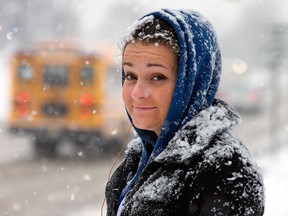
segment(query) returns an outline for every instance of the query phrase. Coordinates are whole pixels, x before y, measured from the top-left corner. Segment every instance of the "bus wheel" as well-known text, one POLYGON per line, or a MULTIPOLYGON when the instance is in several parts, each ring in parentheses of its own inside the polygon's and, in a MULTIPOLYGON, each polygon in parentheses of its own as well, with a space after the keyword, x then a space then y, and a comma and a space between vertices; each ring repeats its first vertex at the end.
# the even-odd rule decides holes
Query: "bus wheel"
POLYGON ((55 158, 57 153, 57 141, 40 138, 36 138, 34 141, 34 153, 37 158, 55 158))
POLYGON ((108 139, 106 140, 108 141, 103 144, 105 145, 102 145, 102 149, 104 153, 110 156, 111 155, 116 155, 120 153, 121 148, 123 144, 123 140, 117 137, 108 139))

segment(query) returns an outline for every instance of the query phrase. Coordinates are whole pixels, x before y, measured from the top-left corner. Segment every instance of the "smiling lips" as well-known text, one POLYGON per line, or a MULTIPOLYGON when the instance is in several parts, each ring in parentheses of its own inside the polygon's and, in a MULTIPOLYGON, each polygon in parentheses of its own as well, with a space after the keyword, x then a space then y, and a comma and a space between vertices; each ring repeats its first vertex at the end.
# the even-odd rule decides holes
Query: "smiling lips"
POLYGON ((149 111, 157 108, 155 107, 141 106, 133 106, 135 105, 132 106, 134 110, 135 109, 137 111, 142 112, 149 111))

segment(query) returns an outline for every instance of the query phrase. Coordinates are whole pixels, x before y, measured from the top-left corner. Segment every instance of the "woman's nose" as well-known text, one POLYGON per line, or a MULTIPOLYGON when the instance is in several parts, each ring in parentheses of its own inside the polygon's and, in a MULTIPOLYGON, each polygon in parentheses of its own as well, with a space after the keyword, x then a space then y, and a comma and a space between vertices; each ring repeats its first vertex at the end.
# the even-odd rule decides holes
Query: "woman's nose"
POLYGON ((131 93, 131 97, 135 100, 141 99, 144 98, 148 98, 150 94, 150 91, 148 87, 143 81, 137 80, 137 82, 134 87, 134 88, 131 93))

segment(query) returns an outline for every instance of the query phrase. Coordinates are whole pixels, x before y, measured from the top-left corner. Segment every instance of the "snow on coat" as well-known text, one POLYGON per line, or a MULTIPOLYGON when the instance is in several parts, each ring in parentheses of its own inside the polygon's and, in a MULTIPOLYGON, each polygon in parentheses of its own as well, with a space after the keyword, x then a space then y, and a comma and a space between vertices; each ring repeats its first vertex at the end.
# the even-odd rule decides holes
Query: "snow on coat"
MULTIPOLYGON (((126 197, 125 206, 122 212, 121 216, 144 216, 148 215, 167 216, 196 215, 206 216, 210 215, 257 216, 263 215, 264 209, 264 198, 263 181, 257 166, 251 157, 247 149, 230 127, 240 122, 240 116, 224 102, 216 100, 212 106, 200 112, 179 131, 169 143, 166 149, 153 160, 145 169, 133 188, 129 192, 126 197)), ((119 196, 123 188, 132 178, 137 170, 142 150, 141 139, 137 138, 129 143, 125 159, 113 174, 106 187, 107 207, 107 216, 115 216, 117 211, 119 196)))

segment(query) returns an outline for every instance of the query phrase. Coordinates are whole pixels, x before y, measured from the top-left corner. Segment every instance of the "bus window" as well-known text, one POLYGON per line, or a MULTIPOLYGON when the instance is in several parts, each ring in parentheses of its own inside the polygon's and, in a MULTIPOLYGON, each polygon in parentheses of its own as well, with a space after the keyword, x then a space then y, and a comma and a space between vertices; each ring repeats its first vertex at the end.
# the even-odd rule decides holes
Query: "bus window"
POLYGON ((94 69, 93 67, 89 67, 85 66, 87 67, 82 67, 80 74, 80 84, 83 85, 88 84, 93 85, 94 81, 94 69))
POLYGON ((34 71, 33 70, 33 69, 30 64, 24 62, 20 64, 18 68, 18 76, 21 80, 28 81, 32 79, 34 71))
POLYGON ((69 74, 69 70, 68 66, 60 65, 45 65, 43 68, 43 80, 44 84, 48 85, 61 86, 65 86, 68 84, 69 74))

